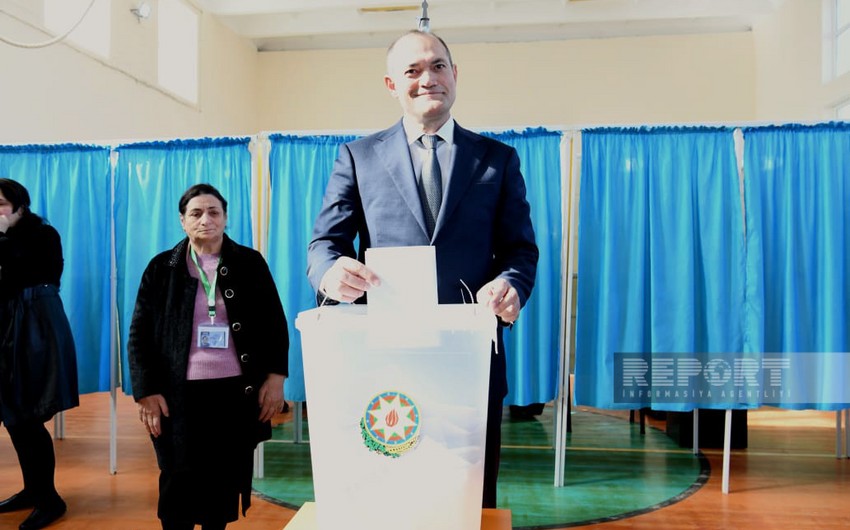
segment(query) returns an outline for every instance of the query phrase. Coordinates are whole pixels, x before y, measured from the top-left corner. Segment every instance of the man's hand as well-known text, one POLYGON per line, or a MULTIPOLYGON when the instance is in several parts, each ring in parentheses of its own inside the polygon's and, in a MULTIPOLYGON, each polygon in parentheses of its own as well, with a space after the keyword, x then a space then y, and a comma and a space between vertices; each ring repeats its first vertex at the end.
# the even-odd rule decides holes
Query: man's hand
POLYGON ((320 291, 332 299, 342 302, 352 302, 361 297, 370 287, 380 285, 380 278, 363 264, 349 257, 340 257, 324 275, 320 284, 320 291))
POLYGON ((169 417, 168 407, 164 396, 160 394, 154 394, 154 395, 143 397, 138 402, 139 413, 140 421, 145 425, 147 432, 155 438, 162 434, 161 416, 169 417))
POLYGON ((517 291, 504 279, 498 278, 486 284, 479 290, 476 296, 477 303, 487 306, 494 314, 502 319, 506 324, 512 324, 518 318, 520 310, 520 303, 517 291))
POLYGON ((285 377, 279 374, 270 373, 259 391, 258 400, 260 408, 260 412, 259 421, 263 422, 271 420, 273 416, 281 411, 284 403, 283 394, 283 389, 285 377))

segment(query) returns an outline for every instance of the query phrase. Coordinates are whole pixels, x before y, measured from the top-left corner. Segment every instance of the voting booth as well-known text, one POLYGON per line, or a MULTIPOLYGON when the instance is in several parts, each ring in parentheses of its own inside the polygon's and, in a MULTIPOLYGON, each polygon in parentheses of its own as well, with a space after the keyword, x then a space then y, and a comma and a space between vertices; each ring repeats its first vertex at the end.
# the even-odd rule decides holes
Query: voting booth
POLYGON ((392 528, 396 530, 480 530, 482 517, 481 510, 491 345, 497 326, 493 313, 478 304, 437 305, 434 247, 406 247, 398 249, 368 249, 365 263, 382 279, 380 285, 368 290, 369 304, 327 306, 300 313, 295 324, 301 334, 317 524, 318 530, 349 528, 392 528))

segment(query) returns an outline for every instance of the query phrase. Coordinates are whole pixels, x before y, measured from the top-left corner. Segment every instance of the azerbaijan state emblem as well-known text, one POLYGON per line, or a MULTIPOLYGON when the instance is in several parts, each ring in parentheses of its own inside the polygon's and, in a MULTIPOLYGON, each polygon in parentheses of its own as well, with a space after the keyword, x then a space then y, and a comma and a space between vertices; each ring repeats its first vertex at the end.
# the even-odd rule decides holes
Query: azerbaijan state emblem
POLYGON ((409 396, 403 393, 394 391, 387 391, 377 395, 370 401, 360 422, 362 436, 364 444, 369 450, 391 458, 396 458, 414 448, 419 441, 420 413, 416 404, 409 396))

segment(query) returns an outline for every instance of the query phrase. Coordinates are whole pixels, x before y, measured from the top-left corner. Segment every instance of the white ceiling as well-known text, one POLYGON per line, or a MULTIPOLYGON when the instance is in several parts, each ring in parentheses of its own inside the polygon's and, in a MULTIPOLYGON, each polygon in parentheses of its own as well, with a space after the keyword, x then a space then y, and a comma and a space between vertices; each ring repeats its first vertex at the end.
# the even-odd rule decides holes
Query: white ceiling
MULTIPOLYGON (((719 32, 749 31, 757 18, 774 12, 784 0, 429 0, 428 11, 432 30, 452 43, 524 41, 719 32)), ((202 9, 213 14, 236 33, 252 40, 259 51, 343 48, 384 47, 395 37, 407 30, 416 28, 421 14, 421 0, 261 0, 196 0, 202 9)))

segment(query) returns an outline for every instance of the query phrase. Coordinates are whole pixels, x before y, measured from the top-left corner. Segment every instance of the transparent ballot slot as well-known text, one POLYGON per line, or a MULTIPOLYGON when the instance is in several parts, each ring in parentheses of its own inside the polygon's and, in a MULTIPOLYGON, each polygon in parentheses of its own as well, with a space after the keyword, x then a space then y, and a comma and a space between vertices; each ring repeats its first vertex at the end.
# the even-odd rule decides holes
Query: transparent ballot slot
POLYGON ((491 343, 496 325, 493 315, 474 305, 441 305, 413 315, 394 315, 383 312, 368 314, 366 306, 342 305, 311 310, 299 314, 295 324, 301 333, 318 530, 330 530, 361 525, 365 528, 411 530, 480 530, 486 417, 491 343))

